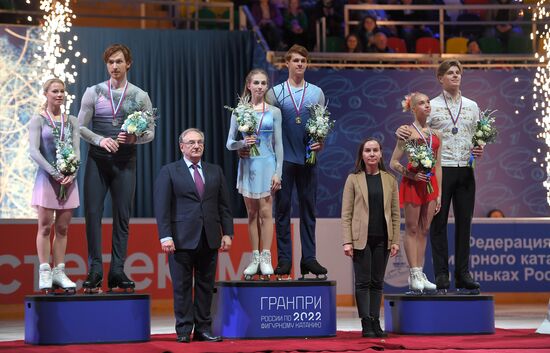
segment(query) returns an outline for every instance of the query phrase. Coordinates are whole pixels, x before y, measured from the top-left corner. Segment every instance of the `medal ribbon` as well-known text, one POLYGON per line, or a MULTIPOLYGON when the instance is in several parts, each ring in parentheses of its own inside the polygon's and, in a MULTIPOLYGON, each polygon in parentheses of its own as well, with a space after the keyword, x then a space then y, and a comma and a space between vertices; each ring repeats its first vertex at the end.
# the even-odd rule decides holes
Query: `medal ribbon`
POLYGON ((260 131, 263 121, 265 114, 265 102, 264 100, 262 107, 262 115, 256 131, 256 135, 258 135, 260 131))
POLYGON ((125 97, 128 84, 128 80, 126 80, 121 97, 118 103, 115 108, 115 106, 114 101, 111 90, 111 81, 110 78, 107 82, 109 97, 110 95, 111 108, 112 110, 113 120, 116 121, 116 116, 125 97))
MULTIPOLYGON (((65 117, 63 113, 61 115, 61 127, 60 136, 59 134, 60 141, 63 141, 64 139, 65 121, 65 117)), ((52 129, 56 129, 56 126, 54 121, 47 109, 45 111, 48 119, 52 127, 52 129)))
POLYGON ((297 105, 292 92, 289 84, 287 79, 286 83, 288 91, 290 95, 290 97, 296 112, 296 114, 297 118, 300 114, 301 109, 303 105, 306 91, 306 89, 305 80, 302 88, 302 96, 300 100, 300 104, 299 106, 297 105))
POLYGON ((456 127, 456 125, 459 119, 462 107, 462 97, 460 97, 460 104, 458 113, 455 120, 455 118, 454 118, 450 108, 447 102, 445 95, 445 93, 442 93, 448 111, 451 117, 452 123, 453 121, 453 126, 456 127))
POLYGON ((413 123, 413 126, 420 136, 426 145, 427 146, 428 146, 431 151, 432 149, 432 143, 433 141, 432 136, 432 132, 430 128, 429 131, 429 145, 428 143, 426 138, 425 138, 423 133, 419 130, 417 126, 413 123))

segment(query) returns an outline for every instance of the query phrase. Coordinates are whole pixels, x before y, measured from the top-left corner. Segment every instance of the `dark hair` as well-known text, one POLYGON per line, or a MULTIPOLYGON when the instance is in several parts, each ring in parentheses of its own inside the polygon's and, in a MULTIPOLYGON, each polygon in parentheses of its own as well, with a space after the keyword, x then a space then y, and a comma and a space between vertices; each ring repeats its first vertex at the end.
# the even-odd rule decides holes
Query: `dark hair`
POLYGON ((357 40, 357 45, 355 49, 354 48, 354 52, 363 52, 363 47, 362 42, 359 35, 358 35, 354 33, 350 33, 345 39, 346 47, 346 49, 350 49, 347 46, 347 42, 350 37, 355 37, 357 40))
POLYGON ((132 64, 132 58, 130 49, 126 46, 122 44, 113 44, 106 48, 103 54, 103 59, 105 63, 107 63, 109 58, 114 54, 119 51, 123 53, 125 60, 128 64, 132 64))
POLYGON ((386 170, 383 159, 382 150, 382 145, 380 141, 376 138, 372 137, 367 137, 367 138, 363 140, 359 146, 357 153, 357 156, 353 173, 357 174, 366 170, 366 167, 362 156, 364 147, 365 144, 370 141, 374 141, 378 143, 380 150, 381 156, 380 160, 378 164, 378 168, 383 171, 387 171, 386 170))
POLYGON ((294 44, 287 52, 285 56, 285 61, 288 62, 290 61, 292 54, 298 54, 304 57, 308 60, 309 60, 309 54, 308 50, 304 47, 300 45, 296 44, 294 44))
POLYGON ((503 216, 501 217, 505 217, 505 216, 502 210, 498 209, 494 209, 490 210, 487 214, 487 217, 492 218, 494 213, 499 213, 503 216))
POLYGON ((463 71, 462 65, 458 60, 454 60, 452 59, 450 60, 446 60, 444 61, 438 66, 437 71, 437 77, 438 79, 443 76, 444 76, 447 71, 453 66, 457 66, 459 70, 462 75, 463 71))
POLYGON ((245 82, 243 91, 241 97, 247 96, 247 95, 251 97, 252 96, 250 91, 247 86, 251 82, 252 78, 253 75, 258 74, 264 74, 267 80, 268 89, 269 87, 269 77, 266 71, 262 69, 258 68, 255 68, 250 71, 247 75, 245 79, 245 82))

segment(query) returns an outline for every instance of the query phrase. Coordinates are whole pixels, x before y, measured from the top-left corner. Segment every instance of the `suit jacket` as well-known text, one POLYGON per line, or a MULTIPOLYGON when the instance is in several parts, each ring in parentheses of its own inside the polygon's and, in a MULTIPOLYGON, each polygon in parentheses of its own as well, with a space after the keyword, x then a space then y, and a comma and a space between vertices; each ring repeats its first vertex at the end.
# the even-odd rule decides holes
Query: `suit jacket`
MULTIPOLYGON (((355 174, 350 174, 347 179, 344 187, 343 196, 341 218, 343 230, 343 244, 352 243, 354 249, 362 250, 366 247, 368 235, 369 214, 368 191, 365 172, 355 174)), ((396 178, 392 175, 384 171, 380 171, 384 198, 384 213, 388 234, 388 248, 393 244, 399 244, 400 230, 400 214, 398 188, 396 178)))
POLYGON ((202 170, 205 181, 205 188, 202 200, 199 196, 193 179, 185 162, 183 159, 164 166, 160 171, 155 184, 154 204, 159 238, 172 237, 176 249, 196 249, 199 243, 204 228, 209 248, 214 249, 221 247, 221 235, 233 235, 233 220, 229 206, 229 198, 223 173, 220 167, 216 165, 202 162, 202 170))

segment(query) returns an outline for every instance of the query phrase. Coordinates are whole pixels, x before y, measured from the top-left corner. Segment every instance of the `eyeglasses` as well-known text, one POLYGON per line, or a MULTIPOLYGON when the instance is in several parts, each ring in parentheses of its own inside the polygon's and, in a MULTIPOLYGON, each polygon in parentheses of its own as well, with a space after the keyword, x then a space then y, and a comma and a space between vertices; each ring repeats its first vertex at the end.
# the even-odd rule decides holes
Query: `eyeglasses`
POLYGON ((190 140, 182 143, 190 147, 194 146, 196 144, 200 146, 204 145, 204 141, 203 140, 199 140, 195 141, 194 140, 190 140))

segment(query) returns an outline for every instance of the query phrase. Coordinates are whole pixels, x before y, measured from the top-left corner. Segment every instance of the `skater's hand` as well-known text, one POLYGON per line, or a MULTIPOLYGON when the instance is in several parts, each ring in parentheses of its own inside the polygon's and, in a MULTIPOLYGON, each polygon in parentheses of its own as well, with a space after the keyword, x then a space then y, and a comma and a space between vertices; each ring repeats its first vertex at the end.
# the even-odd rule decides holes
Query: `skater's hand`
POLYGON ((244 139, 247 146, 250 146, 255 144, 256 142, 256 136, 254 135, 246 135, 244 139))
POLYGON ((482 146, 477 146, 472 149, 472 152, 475 158, 477 159, 482 157, 484 149, 482 146))
POLYGON ((324 145, 324 143, 322 142, 315 142, 317 143, 313 143, 310 147, 312 151, 319 151, 323 149, 324 145))
POLYGON ((344 244, 344 253, 345 255, 351 257, 349 258, 353 258, 353 248, 352 244, 344 244))
POLYGON ((70 185, 74 180, 75 176, 73 173, 72 175, 64 176, 62 180, 60 182, 61 185, 70 185))
POLYGON ((271 193, 274 193, 281 189, 281 181, 278 175, 276 174, 274 174, 271 181, 271 193))
POLYGON ((119 147, 119 143, 111 138, 103 138, 100 142, 100 147, 104 148, 107 151, 113 153, 117 152, 119 147))
POLYGON ((441 208, 441 196, 438 196, 436 200, 435 214, 439 213, 439 212, 441 208))
POLYGON ((134 134, 129 134, 126 132, 120 132, 117 137, 117 141, 118 143, 127 144, 135 144, 137 140, 137 136, 134 134))
POLYGON ((224 252, 230 250, 232 244, 232 240, 230 236, 228 235, 223 235, 221 242, 221 245, 220 250, 224 252))
POLYGON ((175 252, 175 246, 173 240, 166 240, 161 244, 162 250, 163 252, 167 254, 171 254, 175 252))
POLYGON ((395 133, 398 139, 403 140, 407 140, 410 136, 412 132, 407 125, 402 125, 397 129, 395 133))
POLYGON ((392 244, 390 250, 390 257, 393 257, 397 255, 399 251, 399 245, 397 244, 392 244))
POLYGON ((250 157, 250 149, 247 147, 246 147, 238 150, 239 159, 240 158, 245 159, 250 157))

